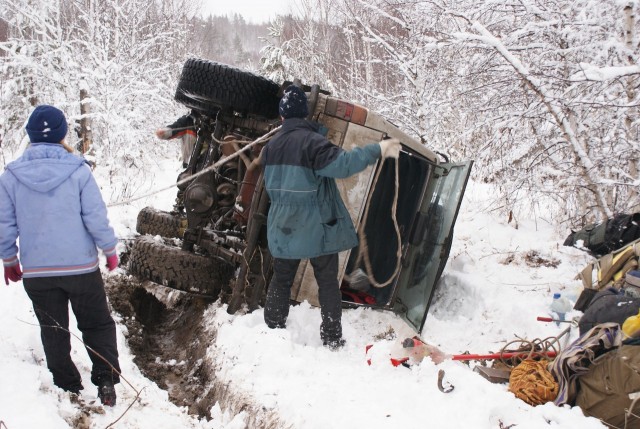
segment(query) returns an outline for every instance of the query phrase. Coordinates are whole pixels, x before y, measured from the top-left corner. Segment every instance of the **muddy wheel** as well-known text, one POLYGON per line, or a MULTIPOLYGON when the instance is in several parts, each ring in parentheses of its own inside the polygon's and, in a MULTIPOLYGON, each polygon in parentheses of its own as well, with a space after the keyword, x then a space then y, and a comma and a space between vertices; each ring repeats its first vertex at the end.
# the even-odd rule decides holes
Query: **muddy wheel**
POLYGON ((156 241, 152 236, 139 236, 135 240, 130 252, 129 267, 129 273, 143 280, 148 280, 168 287, 198 295, 216 298, 223 286, 228 284, 235 271, 234 267, 219 258, 208 257, 183 250, 167 241, 156 241))
POLYGON ((136 226, 136 231, 141 234, 158 235, 169 238, 182 238, 187 225, 187 220, 185 216, 174 215, 168 212, 157 210, 151 207, 145 207, 138 214, 136 226))
POLYGON ((229 107, 235 111, 244 114, 253 114, 270 118, 277 117, 279 100, 278 93, 280 88, 275 82, 258 75, 237 69, 227 65, 206 60, 198 59, 188 59, 184 64, 175 95, 175 100, 182 104, 210 115, 216 114, 219 109, 229 107))

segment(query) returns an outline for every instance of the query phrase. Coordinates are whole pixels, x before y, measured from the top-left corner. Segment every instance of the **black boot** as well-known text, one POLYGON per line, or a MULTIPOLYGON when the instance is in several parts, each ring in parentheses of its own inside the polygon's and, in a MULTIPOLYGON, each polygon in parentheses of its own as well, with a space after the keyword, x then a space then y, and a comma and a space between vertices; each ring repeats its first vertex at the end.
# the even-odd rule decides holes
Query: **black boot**
POLYGON ((112 407, 116 405, 116 394, 113 382, 110 380, 104 380, 99 383, 98 389, 98 396, 101 401, 103 405, 112 407))
POLYGON ((326 340, 328 339, 323 340, 323 346, 327 347, 333 351, 335 351, 341 348, 345 345, 346 341, 345 339, 341 338, 333 340, 326 340))

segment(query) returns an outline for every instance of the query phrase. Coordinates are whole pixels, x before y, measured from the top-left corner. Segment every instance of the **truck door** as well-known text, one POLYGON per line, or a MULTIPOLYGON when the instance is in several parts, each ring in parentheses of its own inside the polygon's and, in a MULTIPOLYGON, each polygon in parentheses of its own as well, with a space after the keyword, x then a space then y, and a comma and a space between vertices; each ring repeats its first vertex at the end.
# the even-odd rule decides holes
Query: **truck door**
POLYGON ((459 164, 440 164, 435 167, 432 178, 411 228, 408 245, 404 258, 402 270, 399 275, 393 306, 393 310, 407 321, 418 333, 422 332, 429 308, 436 286, 448 258, 453 236, 453 230, 467 183, 473 161, 459 164))

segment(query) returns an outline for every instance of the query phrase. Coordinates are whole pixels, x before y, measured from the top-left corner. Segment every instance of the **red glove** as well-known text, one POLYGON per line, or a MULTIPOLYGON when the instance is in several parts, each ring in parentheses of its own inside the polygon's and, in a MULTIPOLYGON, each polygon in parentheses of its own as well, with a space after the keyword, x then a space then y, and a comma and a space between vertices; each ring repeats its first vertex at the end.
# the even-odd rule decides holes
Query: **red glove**
POLYGON ((111 271, 112 271, 118 267, 118 258, 117 254, 114 254, 107 257, 107 266, 110 272, 111 271))
POLYGON ((9 280, 16 282, 20 281, 22 278, 22 272, 19 263, 18 264, 9 266, 4 266, 4 276, 6 285, 9 285, 9 280))

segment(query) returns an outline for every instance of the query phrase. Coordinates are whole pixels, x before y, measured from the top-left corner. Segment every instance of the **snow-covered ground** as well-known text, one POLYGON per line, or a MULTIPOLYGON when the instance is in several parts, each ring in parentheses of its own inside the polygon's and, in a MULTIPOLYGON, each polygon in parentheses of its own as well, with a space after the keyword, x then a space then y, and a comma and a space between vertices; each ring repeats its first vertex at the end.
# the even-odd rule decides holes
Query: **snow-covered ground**
MULTIPOLYGON (((343 329, 347 345, 336 353, 322 347, 319 337, 320 311, 305 304, 292 308, 286 330, 268 330, 264 324, 261 309, 249 314, 230 315, 216 302, 205 311, 206 324, 217 331, 217 339, 207 353, 217 377, 267 412, 272 412, 288 428, 383 428, 387 429, 416 427, 493 429, 500 428, 603 428, 599 420, 584 417, 579 408, 557 407, 550 403, 535 408, 514 397, 504 384, 492 384, 467 365, 449 359, 437 365, 427 358, 409 368, 390 365, 389 357, 399 357, 401 340, 414 334, 403 321, 389 313, 364 309, 350 309, 343 312, 343 329), (445 381, 455 387, 451 393, 441 393, 437 386, 438 370, 445 370, 445 381)), ((451 255, 421 338, 448 354, 496 352, 516 338, 533 339, 558 335, 565 327, 536 321, 536 316, 547 316, 552 295, 557 291, 575 298, 581 286, 575 276, 591 258, 585 252, 561 246, 567 231, 558 230, 541 215, 534 219, 518 219, 518 224, 485 212, 487 187, 470 183, 457 223, 451 255), (548 261, 558 260, 557 268, 527 264, 534 254, 548 261)), ((118 341, 122 371, 126 379, 143 393, 134 403, 135 393, 125 382, 117 386, 118 404, 101 412, 91 412, 82 424, 78 405, 70 402, 68 394, 55 387, 46 368, 35 315, 20 283, 0 287, 0 429, 106 427, 115 421, 117 428, 167 428, 240 429, 248 426, 252 420, 245 412, 234 415, 214 405, 210 422, 195 418, 168 400, 168 394, 141 374, 125 341, 126 327, 118 322, 118 341)), ((155 196, 110 208, 110 219, 121 239, 134 235, 136 215, 146 205, 169 209, 176 193, 167 190, 155 196)), ((90 362, 80 340, 73 339, 73 357, 82 374, 85 387, 81 397, 87 404, 96 401, 96 392, 89 380, 90 362)), ((175 180, 179 161, 171 159, 161 163, 140 192, 161 188, 175 180)), ((111 195, 105 174, 98 169, 95 173, 105 196, 111 195)))

